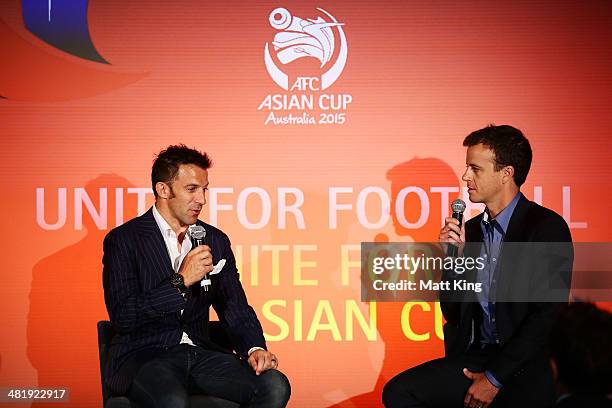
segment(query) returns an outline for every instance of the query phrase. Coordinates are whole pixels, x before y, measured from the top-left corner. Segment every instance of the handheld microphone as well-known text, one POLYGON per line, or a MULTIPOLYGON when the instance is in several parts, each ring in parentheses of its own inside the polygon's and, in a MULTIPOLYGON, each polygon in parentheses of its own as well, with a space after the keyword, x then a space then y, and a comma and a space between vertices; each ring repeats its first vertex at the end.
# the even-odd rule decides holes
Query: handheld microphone
MULTIPOLYGON (((206 231, 204 227, 195 224, 189 227, 189 232, 193 243, 192 248, 195 248, 201 245, 205 244, 206 231)), ((206 274, 203 279, 200 281, 200 285, 204 288, 204 291, 208 291, 208 288, 211 283, 211 281, 206 274)))
POLYGON ((193 248, 204 244, 204 239, 206 236, 206 232, 205 228, 199 225, 193 225, 189 227, 190 237, 192 238, 193 244, 193 248))
MULTIPOLYGON (((459 226, 461 229, 463 217, 463 214, 466 208, 466 205, 464 201, 460 199, 457 199, 452 202, 451 206, 452 212, 452 218, 459 220, 459 226)), ((456 257, 458 253, 458 248, 453 244, 449 244, 447 251, 447 256, 452 257, 456 257)))

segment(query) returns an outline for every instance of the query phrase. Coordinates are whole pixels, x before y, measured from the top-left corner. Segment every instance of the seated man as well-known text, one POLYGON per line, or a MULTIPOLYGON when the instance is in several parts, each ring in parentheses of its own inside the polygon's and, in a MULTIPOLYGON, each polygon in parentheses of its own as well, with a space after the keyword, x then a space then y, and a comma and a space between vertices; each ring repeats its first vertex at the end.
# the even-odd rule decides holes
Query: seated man
POLYGON ((439 236, 439 241, 456 246, 472 258, 480 257, 486 262, 463 275, 451 274, 480 283, 483 289, 477 298, 461 299, 441 293, 441 307, 447 322, 444 328, 446 356, 420 365, 397 375, 386 384, 382 398, 386 408, 431 407, 467 407, 471 408, 502 407, 551 407, 555 400, 553 381, 548 358, 548 338, 552 324, 562 304, 567 301, 573 256, 570 231, 564 219, 554 212, 528 200, 520 191, 530 169, 532 154, 530 144, 521 131, 508 125, 496 126, 492 125, 469 134, 462 144, 467 147, 466 166, 462 179, 466 182, 470 201, 485 204, 485 211, 460 227, 458 219, 447 218, 439 236), (510 251, 515 247, 504 243, 530 243, 522 248, 561 243, 562 253, 552 252, 536 260, 537 268, 529 263, 534 257, 522 257, 510 251), (548 298, 548 289, 560 287, 560 294, 553 299, 548 298), (563 284, 549 286, 551 282, 563 284))
POLYGON ((262 328, 254 311, 249 305, 240 282, 229 238, 222 231, 198 220, 201 209, 206 204, 205 194, 209 184, 207 169, 212 165, 207 155, 183 145, 169 147, 158 155, 153 165, 151 178, 155 199, 155 205, 144 214, 110 231, 104 240, 103 277, 105 300, 110 320, 117 333, 110 348, 106 382, 114 394, 127 396, 144 407, 187 407, 190 393, 201 393, 234 401, 245 407, 286 407, 290 394, 290 386, 286 377, 278 370, 278 358, 266 349, 262 328), (208 331, 209 308, 212 304, 235 348, 237 355, 222 349, 209 340, 208 331), (206 233, 203 242, 198 242, 190 234, 190 226, 202 226, 206 233))

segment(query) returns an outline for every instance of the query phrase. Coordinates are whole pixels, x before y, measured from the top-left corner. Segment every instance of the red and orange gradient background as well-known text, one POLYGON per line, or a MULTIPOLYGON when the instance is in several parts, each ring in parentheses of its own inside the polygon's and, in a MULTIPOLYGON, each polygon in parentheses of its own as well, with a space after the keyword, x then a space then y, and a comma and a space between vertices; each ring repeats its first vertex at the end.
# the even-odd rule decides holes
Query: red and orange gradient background
MULTIPOLYGON (((359 300, 359 269, 350 264, 348 282, 342 280, 341 246, 375 240, 435 240, 440 224, 440 193, 429 193, 430 218, 420 229, 395 228, 392 219, 380 230, 365 229, 358 221, 355 211, 339 212, 337 229, 328 225, 328 187, 352 187, 354 193, 340 196, 355 208, 357 194, 366 186, 380 186, 392 196, 403 187, 459 186, 464 163, 463 136, 490 123, 511 124, 524 130, 534 149, 534 164, 523 191, 531 199, 535 186, 541 186, 543 205, 563 213, 562 186, 571 187, 570 221, 586 223, 586 228, 571 229, 575 241, 609 241, 612 169, 611 63, 612 11, 607 2, 523 1, 495 5, 482 1, 390 2, 341 1, 330 3, 302 2, 90 1, 89 21, 93 42, 111 65, 92 63, 56 50, 24 30, 19 0, 0 4, 0 91, 1 139, 3 190, 1 201, 2 293, 0 297, 0 386, 70 386, 72 407, 101 405, 95 322, 107 318, 101 285, 101 242, 108 229, 98 228, 84 210, 83 229, 75 229, 74 189, 84 187, 98 209, 100 188, 108 188, 109 229, 115 225, 115 188, 149 187, 149 171, 155 152, 178 141, 208 152, 215 162, 210 172, 211 187, 232 187, 235 193, 222 196, 223 202, 234 204, 241 190, 258 185, 272 196, 272 221, 262 229, 248 230, 240 224, 235 211, 221 212, 217 225, 228 233, 241 260, 243 285, 270 338, 281 337, 282 327, 263 316, 264 305, 277 301, 271 310, 286 323, 290 335, 279 341, 268 341, 293 385, 292 407, 376 407, 384 383, 399 371, 442 354, 442 341, 435 335, 434 312, 415 305, 404 318, 416 334, 430 335, 423 341, 409 340, 402 329, 401 304, 359 305, 365 316, 376 307, 377 338, 369 341, 356 323, 352 340, 345 331, 345 302, 359 300), (315 18, 321 6, 345 24, 349 55, 345 71, 327 93, 352 95, 345 125, 263 126, 267 113, 256 109, 267 94, 283 93, 268 76, 263 63, 263 45, 274 36, 267 17, 275 7, 287 7, 295 16, 315 18), (305 230, 299 230, 291 217, 285 230, 277 227, 275 195, 278 187, 296 187, 304 191, 305 230), (36 219, 36 188, 45 188, 44 212, 48 223, 58 219, 58 188, 67 188, 67 222, 57 230, 43 230, 36 219), (334 340, 332 330, 317 330, 314 341, 305 341, 316 309, 326 299, 342 338, 334 340), (319 280, 314 286, 295 286, 293 247, 310 244, 303 258, 314 266, 304 268, 303 278, 319 280), (262 245, 287 245, 275 263, 262 245), (272 280, 274 266, 279 270, 278 284, 272 280)), ((124 220, 137 215, 136 195, 124 194, 124 220)), ((405 208, 408 220, 417 220, 421 210, 419 201, 410 196, 405 208)), ((369 198, 366 213, 375 221, 381 207, 375 196, 369 198)), ((261 212, 257 199, 249 200, 248 216, 255 220, 261 212)))

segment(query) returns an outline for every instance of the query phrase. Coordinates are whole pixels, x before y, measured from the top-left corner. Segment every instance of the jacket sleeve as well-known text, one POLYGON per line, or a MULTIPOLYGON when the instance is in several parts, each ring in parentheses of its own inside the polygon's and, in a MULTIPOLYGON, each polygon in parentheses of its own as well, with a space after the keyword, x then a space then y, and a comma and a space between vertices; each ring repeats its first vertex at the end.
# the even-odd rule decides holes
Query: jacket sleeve
POLYGON ((146 324, 179 311, 184 308, 186 301, 177 289, 170 284, 169 278, 161 281, 158 285, 143 293, 138 271, 138 267, 142 260, 137 260, 138 256, 133 243, 124 231, 113 230, 106 237, 104 241, 103 270, 103 282, 106 307, 113 327, 120 333, 130 332, 146 324))
POLYGON ((544 350, 547 343, 552 324, 559 310, 560 304, 540 302, 536 303, 534 302, 529 304, 529 314, 524 320, 521 325, 511 339, 502 347, 501 351, 489 364, 487 368, 502 385, 507 383, 512 377, 520 373, 523 367, 537 356, 544 350))
MULTIPOLYGON (((439 295, 441 310, 446 321, 446 325, 458 328, 460 320, 460 314, 461 300, 456 291, 440 290, 439 295)), ((456 274, 453 270, 443 269, 441 281, 447 282, 451 282, 463 276, 456 274)))
MULTIPOLYGON (((453 327, 456 331, 461 323, 461 314, 462 304, 472 301, 478 300, 466 295, 465 291, 444 290, 440 292, 440 304, 443 315, 447 323, 447 327, 453 327)), ((466 238, 466 242, 461 256, 474 258, 478 256, 481 244, 481 237, 479 234, 481 216, 468 220, 465 224, 466 238)), ((466 279, 470 281, 475 281, 476 275, 476 270, 467 270, 460 274, 451 269, 443 268, 441 280, 444 281, 452 282, 458 279, 466 279)), ((440 256, 447 256, 445 253, 440 256)))
POLYGON ((225 259, 226 263, 222 271, 218 276, 219 282, 219 288, 213 300, 213 306, 229 336, 238 354, 244 357, 252 347, 260 347, 266 350, 266 345, 262 327, 252 307, 248 304, 246 296, 240 282, 235 260, 229 238, 223 233, 220 238, 222 249, 220 259, 225 259))

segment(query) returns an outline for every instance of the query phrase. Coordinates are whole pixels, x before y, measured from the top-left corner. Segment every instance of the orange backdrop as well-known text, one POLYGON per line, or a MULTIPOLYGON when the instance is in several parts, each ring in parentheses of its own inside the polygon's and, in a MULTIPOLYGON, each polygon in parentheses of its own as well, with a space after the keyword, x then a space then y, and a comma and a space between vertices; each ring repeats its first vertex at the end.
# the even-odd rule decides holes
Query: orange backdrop
MULTIPOLYGON (((385 382, 399 371, 443 354, 439 314, 434 304, 360 303, 358 244, 362 241, 434 241, 449 202, 459 194, 464 163, 463 136, 490 123, 511 124, 524 130, 534 149, 534 163, 523 192, 566 217, 576 241, 609 241, 611 205, 612 119, 608 109, 612 92, 612 10, 605 2, 523 1, 495 5, 482 1, 367 2, 363 1, 303 2, 90 1, 87 15, 92 42, 109 64, 86 60, 53 47, 25 28, 20 0, 0 3, 0 76, 1 152, 0 169, 6 189, 1 200, 2 292, 0 298, 0 386, 68 386, 72 391, 70 407, 99 406, 101 401, 95 322, 107 318, 101 285, 101 241, 109 229, 147 209, 151 204, 149 173, 155 153, 168 145, 181 142, 208 152, 215 162, 210 174, 212 191, 203 220, 211 219, 231 237, 248 297, 261 319, 270 347, 277 355, 294 388, 290 407, 376 407, 385 382), (320 6, 338 20, 346 37, 347 61, 339 78, 328 89, 284 90, 273 81, 264 64, 264 48, 277 34, 268 21, 271 11, 281 6, 303 19, 330 18, 316 9, 320 6), (262 105, 268 94, 314 98, 314 109, 268 109, 262 105), (271 111, 275 116, 304 115, 337 122, 329 124, 265 124, 271 111), (407 186, 410 192, 403 203, 408 227, 397 221, 397 194, 407 186), (351 102, 327 111, 316 103, 322 97, 351 102), (303 220, 291 213, 282 218, 285 205, 299 204, 303 220)), ((315 58, 302 58, 286 65, 273 58, 291 79, 319 77, 328 67, 315 58)), ((330 64, 340 58, 340 29, 333 27, 335 46, 330 64)))

